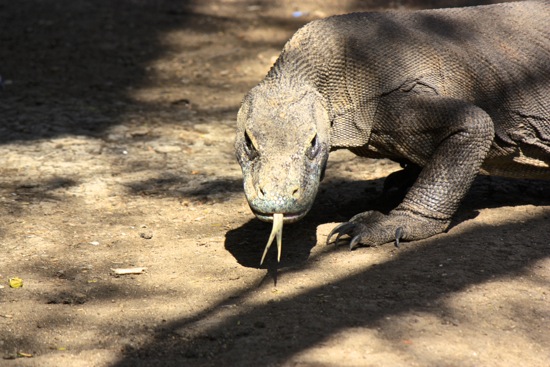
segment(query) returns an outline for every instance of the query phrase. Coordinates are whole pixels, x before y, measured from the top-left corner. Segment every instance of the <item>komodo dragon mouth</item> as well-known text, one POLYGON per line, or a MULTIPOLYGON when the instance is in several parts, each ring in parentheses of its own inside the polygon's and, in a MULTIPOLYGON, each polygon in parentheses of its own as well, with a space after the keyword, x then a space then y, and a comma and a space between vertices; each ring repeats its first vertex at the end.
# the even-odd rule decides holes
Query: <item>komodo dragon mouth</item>
MULTIPOLYGON (((298 213, 281 213, 282 216, 283 214, 283 219, 284 223, 293 223, 298 221, 304 217, 307 214, 308 210, 298 213)), ((252 209, 253 212, 256 217, 262 221, 267 222, 272 222, 274 221, 273 214, 268 214, 260 212, 257 211, 252 209)))

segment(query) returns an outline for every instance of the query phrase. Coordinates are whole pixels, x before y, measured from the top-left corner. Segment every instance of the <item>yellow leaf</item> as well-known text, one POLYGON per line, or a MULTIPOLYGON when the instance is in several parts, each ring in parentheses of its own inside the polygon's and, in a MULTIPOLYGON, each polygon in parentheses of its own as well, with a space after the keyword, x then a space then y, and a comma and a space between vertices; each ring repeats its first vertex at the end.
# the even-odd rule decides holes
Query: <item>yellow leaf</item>
POLYGON ((11 288, 21 288, 23 285, 23 281, 22 279, 17 277, 13 277, 8 279, 8 283, 11 288))

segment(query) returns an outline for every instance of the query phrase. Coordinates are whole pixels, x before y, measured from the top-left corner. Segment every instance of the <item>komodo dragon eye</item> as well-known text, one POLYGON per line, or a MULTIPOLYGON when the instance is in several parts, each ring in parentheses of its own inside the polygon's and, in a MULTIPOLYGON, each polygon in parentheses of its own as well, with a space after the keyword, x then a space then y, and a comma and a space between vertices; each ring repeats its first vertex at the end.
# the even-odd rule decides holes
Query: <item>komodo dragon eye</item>
POLYGON ((254 160, 259 154, 250 137, 248 133, 249 132, 245 132, 245 152, 247 156, 250 160, 254 160))
POLYGON ((311 144, 306 151, 306 156, 311 160, 315 158, 318 154, 320 150, 320 145, 319 140, 317 134, 316 134, 313 139, 312 138, 311 144))

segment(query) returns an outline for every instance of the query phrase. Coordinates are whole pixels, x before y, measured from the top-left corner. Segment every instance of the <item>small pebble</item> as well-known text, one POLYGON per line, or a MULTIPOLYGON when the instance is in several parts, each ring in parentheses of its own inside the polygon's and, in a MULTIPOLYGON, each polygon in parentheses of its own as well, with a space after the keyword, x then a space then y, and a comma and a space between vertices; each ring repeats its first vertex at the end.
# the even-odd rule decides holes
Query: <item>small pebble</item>
POLYGON ((144 239, 151 239, 153 237, 153 233, 151 232, 142 232, 141 234, 140 232, 140 237, 144 239))

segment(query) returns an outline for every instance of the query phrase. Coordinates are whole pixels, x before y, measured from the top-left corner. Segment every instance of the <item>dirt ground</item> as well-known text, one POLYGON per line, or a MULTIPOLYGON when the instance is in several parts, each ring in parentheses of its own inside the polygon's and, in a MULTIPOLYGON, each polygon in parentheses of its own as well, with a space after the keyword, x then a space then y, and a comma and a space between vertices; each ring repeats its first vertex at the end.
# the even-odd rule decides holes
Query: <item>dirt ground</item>
POLYGON ((488 3, 481 1, 297 1, 29 0, 22 2, 0 2, 0 258, 0 366, 508 366, 549 366, 550 362, 550 183, 479 177, 448 233, 395 248, 392 244, 349 252, 346 247, 324 246, 327 234, 335 225, 368 208, 391 209, 397 198, 380 196, 384 176, 398 168, 394 163, 356 158, 349 152, 334 152, 314 208, 303 221, 285 227, 282 262, 277 266, 273 250, 262 268, 258 264, 271 227, 253 218, 243 194, 240 171, 233 152, 235 118, 242 96, 264 76, 290 34, 309 20, 337 13, 388 8, 421 8, 488 3), (112 269, 146 267, 144 274, 114 276, 112 269), (23 278, 23 288, 10 288, 8 278, 23 278))

